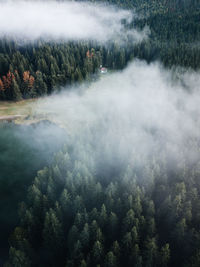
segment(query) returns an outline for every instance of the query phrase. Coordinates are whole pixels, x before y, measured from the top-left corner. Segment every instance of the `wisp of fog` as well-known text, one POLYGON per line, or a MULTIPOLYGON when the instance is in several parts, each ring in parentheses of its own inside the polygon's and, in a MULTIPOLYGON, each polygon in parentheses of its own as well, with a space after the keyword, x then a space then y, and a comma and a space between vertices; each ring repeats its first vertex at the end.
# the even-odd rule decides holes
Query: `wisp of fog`
MULTIPOLYGON (((187 158, 187 162, 193 162, 197 160, 199 153, 199 141, 200 95, 198 91, 198 85, 200 81, 198 73, 190 73, 182 74, 177 81, 172 80, 174 72, 165 70, 160 63, 149 64, 139 61, 134 61, 125 70, 103 76, 97 81, 89 85, 87 84, 82 85, 80 90, 64 90, 60 94, 39 100, 34 115, 42 114, 66 127, 69 134, 74 137, 81 139, 83 143, 93 142, 93 147, 98 151, 105 150, 110 160, 117 155, 119 160, 131 160, 137 156, 139 163, 144 158, 164 155, 173 161, 187 158)), ((129 23, 133 20, 134 16, 131 11, 123 10, 112 6, 78 2, 32 1, 1 1, 0 32, 0 37, 14 38, 29 41, 33 41, 41 38, 46 40, 69 41, 87 40, 101 42, 125 40, 130 34, 135 41, 140 41, 148 35, 145 29, 141 32, 134 30, 126 30, 122 19, 129 23)))
POLYGON ((132 40, 138 42, 147 36, 147 28, 142 31, 133 30, 126 30, 122 21, 123 19, 129 24, 133 19, 133 13, 130 11, 120 9, 116 7, 100 4, 95 4, 84 2, 77 2, 37 1, 0 1, 0 8, 1 12, 0 21, 0 37, 13 38, 23 41, 34 41, 40 38, 50 41, 58 41, 62 40, 67 41, 89 40, 104 43, 111 40, 121 42, 129 36, 132 40))
POLYGON ((138 157, 138 162, 142 163, 143 159, 149 157, 160 157, 164 155, 173 162, 185 159, 189 162, 194 163, 199 157, 199 146, 197 145, 199 141, 200 111, 200 96, 198 88, 200 78, 197 73, 190 73, 182 74, 177 81, 173 78, 174 74, 170 71, 165 70, 159 63, 149 64, 139 61, 135 61, 128 66, 125 70, 103 76, 101 79, 90 85, 85 85, 77 92, 63 90, 62 93, 39 100, 35 108, 35 114, 44 114, 49 118, 65 126, 68 132, 73 136, 77 136, 85 144, 92 142, 91 132, 95 134, 94 147, 108 152, 110 159, 118 156, 119 162, 127 159, 131 161, 134 157, 138 157))

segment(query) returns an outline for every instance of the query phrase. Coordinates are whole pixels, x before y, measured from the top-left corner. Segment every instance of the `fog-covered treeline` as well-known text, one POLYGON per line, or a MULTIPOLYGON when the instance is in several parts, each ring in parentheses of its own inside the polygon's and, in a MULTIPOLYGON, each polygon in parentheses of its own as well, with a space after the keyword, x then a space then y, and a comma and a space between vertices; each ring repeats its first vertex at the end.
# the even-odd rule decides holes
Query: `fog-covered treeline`
POLYGON ((173 81, 170 74, 174 74, 161 68, 160 64, 149 64, 136 61, 122 72, 110 74, 92 84, 89 89, 78 92, 63 92, 57 95, 42 99, 35 108, 38 112, 58 121, 67 129, 68 135, 61 150, 55 156, 53 163, 39 171, 28 191, 26 199, 21 203, 19 211, 20 222, 13 232, 9 239, 10 248, 7 266, 138 266, 142 267, 157 266, 182 266, 193 267, 199 265, 200 224, 199 209, 200 205, 199 140, 198 130, 200 123, 199 92, 198 88, 199 76, 195 72, 183 74, 180 81, 173 81))
POLYGON ((23 201, 26 196, 28 187, 32 182, 38 170, 42 168, 53 161, 53 157, 54 153, 60 150, 66 137, 66 132, 55 125, 47 122, 42 122, 37 124, 25 125, 17 125, 10 123, 4 123, 0 122, 0 167, 0 194, 1 198, 0 207, 0 225, 1 229, 0 250, 0 267, 8 256, 9 245, 8 240, 10 234, 19 221, 18 216, 18 209, 19 201, 23 201), (58 138, 57 142, 54 142, 54 136, 48 133, 53 131, 58 138))
MULTIPOLYGON (((63 44, 47 42, 44 39, 35 43, 20 45, 17 40, 1 39, 0 44, 0 98, 4 100, 19 100, 23 98, 29 98, 52 93, 57 87, 88 79, 92 73, 98 72, 98 67, 102 64, 110 69, 123 69, 130 60, 137 57, 151 62, 155 60, 160 60, 165 66, 170 67, 179 65, 185 67, 189 67, 197 70, 200 66, 200 54, 199 50, 200 32, 199 19, 200 11, 198 1, 141 1, 108 1, 108 2, 131 10, 134 8, 138 13, 140 17, 134 19, 133 23, 126 26, 126 28, 141 30, 147 25, 150 30, 149 38, 135 42, 127 37, 119 44, 120 37, 115 40, 116 37, 112 37, 108 30, 110 27, 114 31, 115 27, 102 24, 106 36, 110 36, 114 43, 108 44, 106 46, 95 43, 79 42, 61 43, 63 44)), ((72 32, 74 27, 74 19, 78 19, 72 17, 72 32)), ((98 27, 96 33, 97 37, 93 37, 99 40, 98 27)), ((78 33, 75 27, 75 41, 78 33)), ((102 21, 106 21, 107 18, 103 16, 102 21)), ((87 35, 90 37, 88 29, 86 31, 87 35)), ((123 34, 122 30, 116 34, 123 34)), ((92 25, 86 25, 90 28, 92 25)))
POLYGON ((133 55, 129 54, 129 49, 122 48, 118 45, 112 45, 108 48, 96 46, 95 50, 93 45, 87 43, 47 44, 43 43, 35 46, 27 45, 20 47, 14 43, 1 40, 0 43, 0 72, 1 76, 0 83, 0 98, 6 100, 19 100, 23 98, 29 98, 49 94, 56 90, 58 90, 59 86, 70 85, 76 82, 80 82, 84 80, 90 80, 93 74, 98 74, 99 68, 102 64, 110 69, 122 69, 133 55))
MULTIPOLYGON (((110 156, 111 151, 105 151, 105 146, 96 150, 91 142, 85 145, 77 139, 74 146, 67 146, 55 156, 54 162, 51 166, 40 171, 28 191, 27 200, 20 206, 20 224, 9 239, 10 244, 9 261, 6 266, 107 266, 111 267, 122 266, 199 266, 200 235, 199 230, 200 221, 199 212, 200 201, 199 196, 199 167, 197 163, 192 167, 186 163, 179 168, 179 162, 174 163, 174 170, 170 169, 168 161, 164 155, 161 159, 151 158, 143 161, 141 168, 137 164, 137 154, 131 165, 124 164, 122 159, 113 166, 110 156)), ((88 137, 89 141, 95 139, 92 133, 88 137)))
POLYGON ((0 136, 1 161, 0 180, 2 186, 1 205, 3 222, 1 226, 5 231, 0 245, 1 250, 0 263, 5 263, 4 267, 117 267, 121 266, 152 267, 200 267, 200 140, 199 136, 200 122, 200 98, 199 85, 200 51, 199 47, 200 35, 200 8, 198 0, 151 0, 110 0, 96 1, 94 5, 83 1, 20 1, 15 3, 11 1, 0 3, 3 10, 0 20, 0 100, 17 100, 45 96, 36 101, 29 117, 24 118, 24 122, 31 126, 2 124, 0 136), (11 10, 13 15, 16 11, 21 15, 6 24, 7 15, 11 10), (98 70, 101 65, 108 68, 108 75, 100 75, 98 70), (9 252, 5 240, 11 227, 14 227, 8 238, 9 252), (18 201, 20 201, 18 217, 16 214, 18 201), (118 7, 111 7, 107 4, 113 4, 118 7))

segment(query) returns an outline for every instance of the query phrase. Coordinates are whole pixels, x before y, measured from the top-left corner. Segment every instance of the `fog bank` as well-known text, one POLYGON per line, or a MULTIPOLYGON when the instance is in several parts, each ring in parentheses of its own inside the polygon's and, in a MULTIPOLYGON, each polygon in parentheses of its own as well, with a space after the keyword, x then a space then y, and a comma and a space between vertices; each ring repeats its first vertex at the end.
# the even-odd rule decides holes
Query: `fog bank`
POLYGON ((147 29, 141 32, 134 30, 125 30, 122 20, 130 23, 133 18, 133 13, 130 11, 119 9, 117 7, 105 5, 95 4, 84 2, 67 2, 45 1, 0 1, 0 8, 1 12, 0 21, 0 37, 14 38, 23 41, 34 41, 40 38, 50 41, 61 41, 59 40, 70 41, 88 40, 103 43, 111 40, 114 41, 122 42, 126 40, 128 36, 132 38, 132 41, 140 41, 147 36, 147 29))
POLYGON ((199 159, 199 153, 200 99, 199 87, 200 77, 198 73, 186 73, 181 75, 180 80, 175 82, 173 78, 174 73, 167 71, 158 63, 148 65, 144 62, 136 61, 128 66, 124 71, 102 76, 100 80, 90 85, 82 86, 80 93, 68 92, 64 91, 60 94, 49 97, 39 100, 35 110, 35 114, 45 114, 51 119, 58 122, 66 127, 71 136, 77 136, 85 144, 93 142, 91 139, 91 131, 95 136, 94 149, 101 149, 108 152, 111 158, 117 155, 120 161, 127 159, 131 161, 131 157, 137 157, 142 165, 142 159, 149 157, 160 157, 164 156, 169 158, 172 162, 176 160, 180 162, 185 160, 192 163, 199 159))

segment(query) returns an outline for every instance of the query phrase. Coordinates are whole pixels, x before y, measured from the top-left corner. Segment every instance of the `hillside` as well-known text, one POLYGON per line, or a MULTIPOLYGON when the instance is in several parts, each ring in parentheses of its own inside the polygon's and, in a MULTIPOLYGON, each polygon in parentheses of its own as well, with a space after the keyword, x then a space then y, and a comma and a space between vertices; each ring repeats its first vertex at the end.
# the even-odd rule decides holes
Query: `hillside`
POLYGON ((200 68, 200 53, 199 49, 200 35, 200 27, 199 23, 200 9, 200 4, 196 1, 107 1, 109 3, 138 12, 138 16, 132 23, 127 26, 130 28, 135 27, 142 30, 145 26, 150 28, 150 34, 148 38, 139 43, 135 43, 131 41, 126 40, 126 46, 111 42, 105 46, 97 44, 96 42, 81 42, 55 43, 39 40, 34 44, 25 44, 22 46, 16 40, 0 39, 0 99, 5 100, 17 100, 37 97, 43 95, 50 94, 65 85, 69 85, 86 80, 90 80, 95 73, 97 73, 100 65, 105 66, 110 69, 117 70, 122 69, 134 58, 144 59, 148 62, 159 60, 168 68, 178 66, 190 68, 197 70, 200 68))
POLYGON ((200 4, 199 0, 152 0, 58 1, 29 1, 5 1, 0 3, 0 98, 0 226, 2 233, 0 243, 0 265, 7 267, 187 267, 200 267, 200 89, 200 4))

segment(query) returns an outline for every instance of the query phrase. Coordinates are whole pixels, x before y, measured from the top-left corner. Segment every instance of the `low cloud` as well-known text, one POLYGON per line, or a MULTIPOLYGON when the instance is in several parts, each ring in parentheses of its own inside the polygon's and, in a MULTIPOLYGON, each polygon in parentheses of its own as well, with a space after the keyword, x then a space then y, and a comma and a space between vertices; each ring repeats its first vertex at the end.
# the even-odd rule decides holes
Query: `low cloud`
POLYGON ((178 80, 174 79, 171 71, 166 71, 160 64, 156 63, 148 65, 144 62, 136 61, 128 66, 124 71, 103 76, 100 80, 90 85, 83 85, 78 93, 64 91, 60 94, 52 96, 39 100, 35 108, 34 114, 42 114, 55 121, 65 126, 68 132, 71 136, 80 138, 84 144, 94 142, 94 146, 98 150, 107 151, 111 160, 117 157, 119 161, 137 159, 143 165, 143 159, 156 157, 160 158, 163 156, 168 158, 172 163, 175 161, 181 164, 185 160, 189 163, 195 163, 199 158, 199 144, 200 108, 200 94, 198 88, 200 80, 198 73, 182 73, 178 80), (95 141, 90 139, 90 132, 95 133, 95 141))
POLYGON ((23 41, 34 41, 40 38, 50 41, 58 41, 62 40, 67 41, 73 40, 74 41, 85 40, 96 41, 102 43, 110 41, 116 41, 121 42, 126 41, 128 37, 137 42, 147 37, 148 29, 144 29, 143 31, 131 30, 127 30, 122 22, 123 19, 129 24, 133 19, 133 12, 126 10, 122 10, 116 7, 100 4, 93 4, 85 2, 67 2, 45 1, 0 1, 0 8, 1 12, 0 21, 0 37, 14 38, 23 41))

